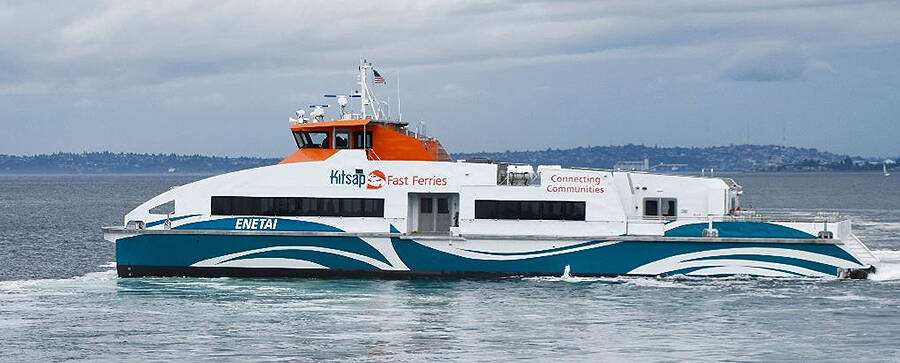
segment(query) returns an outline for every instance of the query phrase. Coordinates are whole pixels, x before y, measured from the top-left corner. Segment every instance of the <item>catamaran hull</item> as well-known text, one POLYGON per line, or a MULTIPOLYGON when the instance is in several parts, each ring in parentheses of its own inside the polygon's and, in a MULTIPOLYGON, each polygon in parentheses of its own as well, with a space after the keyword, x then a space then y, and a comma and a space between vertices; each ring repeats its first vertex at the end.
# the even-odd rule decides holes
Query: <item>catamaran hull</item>
POLYGON ((741 275, 779 277, 863 277, 870 268, 845 249, 839 241, 810 240, 806 241, 787 241, 783 239, 648 237, 631 236, 606 239, 578 240, 550 240, 491 238, 464 239, 433 236, 413 237, 399 236, 308 235, 195 232, 180 230, 115 235, 118 274, 122 277, 160 276, 231 277, 359 277, 404 278, 422 276, 448 276, 467 277, 561 275, 566 268, 575 276, 602 276, 625 275, 656 276, 684 275, 693 276, 722 276, 741 275))

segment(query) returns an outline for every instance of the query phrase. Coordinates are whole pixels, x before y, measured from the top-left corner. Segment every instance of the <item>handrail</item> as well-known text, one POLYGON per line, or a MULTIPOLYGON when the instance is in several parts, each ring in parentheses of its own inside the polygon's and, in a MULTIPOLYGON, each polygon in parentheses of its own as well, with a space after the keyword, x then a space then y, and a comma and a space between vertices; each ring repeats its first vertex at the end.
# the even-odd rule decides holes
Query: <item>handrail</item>
POLYGON ((692 221, 705 222, 711 219, 715 222, 729 221, 738 222, 778 222, 833 223, 847 220, 848 218, 841 216, 839 212, 812 212, 806 213, 788 212, 766 211, 739 211, 735 214, 725 215, 691 216, 629 216, 628 221, 654 221, 665 222, 677 220, 688 220, 692 221))
POLYGON ((366 149, 367 152, 371 152, 375 159, 376 160, 381 160, 380 158, 374 150, 375 149, 369 148, 366 149))

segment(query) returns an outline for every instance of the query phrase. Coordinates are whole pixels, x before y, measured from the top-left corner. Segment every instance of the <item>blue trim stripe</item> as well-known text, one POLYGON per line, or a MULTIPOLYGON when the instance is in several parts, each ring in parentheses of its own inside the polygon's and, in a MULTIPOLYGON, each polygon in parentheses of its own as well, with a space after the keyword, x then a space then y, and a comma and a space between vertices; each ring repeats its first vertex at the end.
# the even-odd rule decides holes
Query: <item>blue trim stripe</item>
POLYGON ((554 248, 544 250, 521 252, 500 252, 482 251, 466 249, 459 249, 461 250, 469 252, 485 254, 489 255, 506 256, 523 256, 562 251, 591 245, 596 244, 601 244, 609 241, 589 241, 586 242, 569 246, 554 248))
POLYGON ((374 266, 369 264, 352 258, 325 252, 302 250, 279 250, 275 251, 267 251, 233 258, 226 261, 231 261, 261 258, 281 258, 301 260, 313 262, 324 266, 333 269, 364 270, 379 270, 374 266))
MULTIPOLYGON (((714 222, 712 227, 719 231, 719 237, 748 238, 784 238, 807 239, 815 239, 816 236, 796 229, 772 223, 758 222, 714 222)), ((683 225, 667 230, 664 235, 668 237, 701 237, 703 229, 708 228, 708 223, 694 223, 683 225)))
POLYGON ((797 258, 779 256, 740 254, 735 254, 733 255, 724 255, 703 257, 687 260, 685 261, 710 261, 731 259, 777 263, 796 266, 832 275, 830 274, 836 274, 836 267, 831 265, 797 258))
MULTIPOLYGON (((372 258, 390 265, 388 259, 369 243, 357 237, 313 237, 291 236, 217 235, 177 235, 143 234, 118 240, 116 246, 117 263, 126 265, 167 266, 187 266, 206 259, 263 248, 285 246, 304 246, 328 248, 353 253, 372 258)), ((320 263, 316 259, 310 261, 320 263)))

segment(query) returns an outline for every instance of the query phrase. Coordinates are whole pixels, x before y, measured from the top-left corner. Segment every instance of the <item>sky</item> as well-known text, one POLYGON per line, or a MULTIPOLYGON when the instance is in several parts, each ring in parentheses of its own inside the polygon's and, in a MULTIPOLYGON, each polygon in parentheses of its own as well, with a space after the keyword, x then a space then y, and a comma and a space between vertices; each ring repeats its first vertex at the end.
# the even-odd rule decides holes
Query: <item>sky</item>
POLYGON ((705 146, 750 143, 800 146, 864 156, 900 156, 900 1, 831 0, 671 1, 646 0, 602 1, 82 1, 0 1, 0 154, 26 155, 57 152, 107 151, 277 157, 289 154, 296 148, 288 129, 294 110, 325 101, 322 94, 352 91, 360 57, 371 61, 388 82, 374 90, 396 112, 398 82, 404 122, 425 122, 427 133, 440 139, 449 152, 528 150, 635 143, 664 146, 705 146))

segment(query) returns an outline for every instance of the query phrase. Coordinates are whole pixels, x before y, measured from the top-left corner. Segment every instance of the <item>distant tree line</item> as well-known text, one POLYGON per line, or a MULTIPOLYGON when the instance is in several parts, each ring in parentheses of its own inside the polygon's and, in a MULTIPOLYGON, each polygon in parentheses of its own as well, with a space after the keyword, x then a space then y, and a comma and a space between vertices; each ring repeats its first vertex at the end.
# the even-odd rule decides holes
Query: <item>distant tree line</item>
POLYGON ((25 173, 46 174, 50 173, 71 174, 109 174, 160 173, 176 172, 181 173, 215 173, 232 171, 274 164, 281 160, 276 158, 241 157, 224 157, 197 155, 123 153, 101 152, 88 152, 86 153, 60 153, 26 156, 0 155, 0 173, 25 173))
POLYGON ((617 146, 601 146, 522 151, 459 153, 453 154, 454 159, 483 158, 502 161, 526 163, 536 165, 561 165, 565 167, 576 166, 600 168, 612 168, 620 161, 642 161, 647 158, 651 170, 672 171, 674 164, 678 171, 696 171, 713 169, 723 171, 828 171, 875 170, 881 168, 881 159, 856 157, 821 151, 814 148, 803 148, 772 145, 734 145, 707 147, 664 147, 629 144, 617 146))
MULTIPOLYGON (((881 159, 856 157, 825 152, 812 148, 787 147, 774 145, 735 145, 708 147, 663 147, 629 144, 616 146, 600 146, 524 151, 458 153, 451 155, 455 160, 484 158, 501 161, 526 163, 534 165, 553 165, 610 168, 623 161, 642 161, 646 158, 652 170, 692 172, 712 168, 719 171, 861 171, 882 169, 881 159)), ((226 157, 197 155, 89 152, 85 153, 57 153, 28 156, 0 155, 0 173, 13 174, 131 174, 138 173, 219 173, 276 164, 281 158, 239 157, 226 157)))

